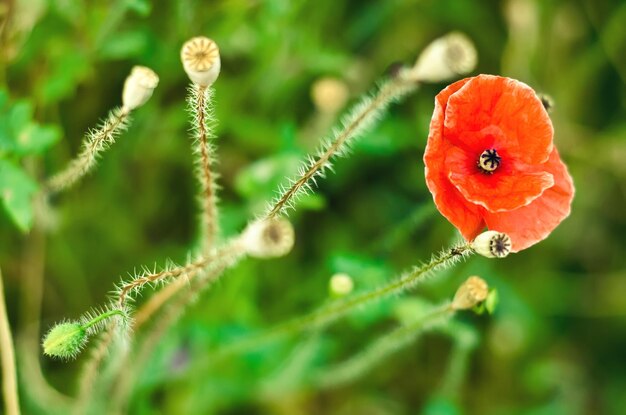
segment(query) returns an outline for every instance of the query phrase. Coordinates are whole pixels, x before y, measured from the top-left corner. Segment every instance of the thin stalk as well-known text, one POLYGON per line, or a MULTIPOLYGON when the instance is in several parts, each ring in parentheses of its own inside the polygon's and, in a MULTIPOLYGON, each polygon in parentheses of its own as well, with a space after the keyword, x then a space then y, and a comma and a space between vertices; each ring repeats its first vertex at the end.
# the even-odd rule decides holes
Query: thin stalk
POLYGON ((419 317, 416 321, 396 329, 391 332, 380 337, 370 344, 365 350, 341 363, 330 368, 319 372, 313 378, 313 385, 323 388, 330 388, 349 383, 361 377, 366 374, 390 355, 414 342, 423 331, 446 323, 455 313, 448 302, 442 306, 434 308, 424 315, 419 317))
POLYGON ((215 259, 215 255, 208 255, 185 265, 176 267, 158 272, 149 272, 135 278, 131 281, 121 286, 118 295, 118 302, 120 307, 124 307, 127 297, 134 292, 138 292, 147 285, 154 284, 170 278, 174 279, 183 276, 193 276, 203 269, 207 267, 210 262, 215 259))
POLYGON ((111 145, 112 145, 119 134, 127 128, 129 116, 129 113, 121 108, 115 108, 110 112, 105 120, 101 124, 99 128, 89 131, 83 141, 82 149, 78 155, 72 160, 68 164, 66 168, 53 176, 46 182, 44 189, 45 194, 53 194, 67 189, 73 185, 93 169, 96 164, 98 157, 111 145))
POLYGON ((209 287, 221 277, 225 270, 238 262, 244 254, 236 240, 222 249, 223 254, 218 256, 211 268, 204 270, 202 274, 197 274, 191 279, 191 283, 183 293, 176 291, 179 295, 177 299, 163 310, 160 316, 154 320, 153 328, 145 335, 143 342, 132 359, 132 365, 130 369, 120 376, 114 387, 112 400, 114 413, 120 412, 127 405, 129 396, 132 392, 132 384, 153 353, 160 340, 183 314, 187 307, 194 303, 202 292, 209 287))
POLYGON ((91 399, 91 395, 98 378, 99 371, 104 360, 108 353, 115 336, 115 322, 111 322, 108 326, 106 331, 102 332, 98 345, 93 350, 90 357, 84 365, 82 374, 79 380, 79 388, 74 413, 77 415, 85 413, 85 408, 87 408, 91 399))
MULTIPOLYGON (((40 335, 42 302, 44 293, 44 281, 46 246, 46 236, 42 225, 45 215, 45 207, 43 203, 43 197, 37 197, 34 202, 34 225, 25 242, 21 262, 23 271, 20 280, 20 322, 21 328, 20 335, 17 340, 19 346, 17 350, 20 374, 28 388, 22 390, 24 396, 36 403, 41 408, 54 407, 63 410, 71 403, 70 398, 58 391, 49 384, 42 371, 39 357, 41 353, 40 335)), ((30 168, 35 168, 31 164, 30 168)))
POLYGON ((192 123, 194 134, 193 152, 195 156, 196 174, 201 187, 201 191, 199 199, 201 206, 201 252, 206 252, 213 247, 218 231, 218 223, 216 174, 212 170, 215 150, 212 141, 215 137, 214 131, 216 122, 213 109, 213 88, 199 86, 194 84, 190 89, 188 100, 189 110, 193 117, 192 123))
POLYGON ((352 312, 365 304, 385 298, 395 294, 399 294, 413 288, 437 270, 448 268, 452 266, 461 259, 471 255, 473 251, 469 244, 463 244, 448 249, 437 255, 432 257, 428 263, 417 267, 399 278, 379 288, 335 302, 317 309, 310 313, 279 325, 267 331, 228 345, 214 353, 212 357, 215 361, 217 356, 223 357, 244 351, 280 337, 294 335, 306 331, 317 330, 327 326, 334 321, 352 312))
POLYGON ((17 385, 17 376, 15 360, 15 354, 12 335, 5 303, 5 297, 4 293, 2 273, 0 269, 0 355, 2 363, 2 376, 3 392, 5 411, 7 415, 19 415, 20 413, 17 385))
POLYGON ((269 208, 266 214, 266 218, 272 218, 285 213, 290 208, 294 208, 294 201, 311 189, 311 182, 315 183, 315 177, 323 177, 325 169, 332 169, 331 160, 336 157, 346 155, 351 141, 361 135, 376 123, 378 119, 382 118, 383 113, 391 103, 400 99, 417 89, 418 84, 398 76, 392 78, 381 85, 375 93, 373 97, 367 96, 352 108, 342 123, 342 128, 330 140, 326 140, 319 151, 317 158, 310 157, 306 164, 301 170, 297 178, 290 179, 288 188, 282 188, 279 196, 269 208))
POLYGON ((121 316, 125 316, 125 313, 122 311, 117 309, 113 309, 100 314, 91 320, 86 323, 82 325, 82 328, 86 330, 98 324, 104 320, 115 315, 121 316))
POLYGON ((155 294, 138 309, 134 315, 133 324, 133 329, 135 332, 140 330, 151 318, 165 303, 173 297, 184 287, 189 283, 186 279, 176 279, 164 287, 155 294))

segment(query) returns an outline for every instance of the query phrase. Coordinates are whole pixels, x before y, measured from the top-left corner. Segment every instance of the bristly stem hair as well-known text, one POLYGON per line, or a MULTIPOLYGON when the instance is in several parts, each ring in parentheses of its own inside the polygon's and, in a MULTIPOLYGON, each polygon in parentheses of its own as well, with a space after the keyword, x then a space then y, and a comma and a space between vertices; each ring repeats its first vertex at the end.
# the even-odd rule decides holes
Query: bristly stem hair
POLYGON ((398 278, 378 288, 340 300, 321 307, 309 313, 274 327, 257 335, 253 335, 238 342, 232 343, 213 354, 213 360, 218 356, 226 356, 253 348, 279 337, 298 334, 302 332, 321 329, 338 319, 352 312, 365 304, 385 298, 395 294, 399 294, 413 288, 418 284, 424 281, 436 271, 449 268, 462 259, 466 258, 474 252, 469 243, 464 243, 445 250, 431 258, 429 262, 417 267, 398 278))
POLYGON ((119 107, 110 111, 107 117, 98 128, 88 132, 83 141, 81 152, 74 159, 70 161, 66 168, 53 176, 48 180, 45 186, 46 193, 51 194, 62 191, 72 186, 93 169, 99 156, 114 143, 116 138, 128 127, 129 115, 129 111, 119 107))
MULTIPOLYGON (((185 286, 180 279, 169 284, 161 291, 174 287, 173 291, 169 291, 164 300, 173 299, 164 307, 159 307, 165 304, 161 302, 151 312, 161 311, 157 318, 153 318, 153 323, 144 336, 140 345, 128 363, 133 368, 119 378, 115 385, 112 398, 114 407, 119 410, 123 409, 131 392, 133 381, 150 357, 163 336, 178 320, 183 314, 186 308, 195 302, 203 291, 209 287, 221 277, 226 269, 234 265, 245 256, 245 252, 236 238, 219 250, 207 267, 199 269, 194 269, 193 274, 189 276, 189 286, 185 286)), ((141 322, 136 321, 135 329, 137 330, 146 323, 145 317, 141 322)), ((131 358, 128 354, 125 359, 131 358)))
POLYGON ((362 135, 380 119, 389 105, 416 90, 418 86, 417 82, 398 76, 393 76, 391 79, 384 81, 372 96, 367 95, 349 111, 341 123, 341 128, 334 131, 331 137, 324 139, 316 157, 310 155, 301 167, 298 173, 298 177, 289 179, 288 185, 279 187, 279 195, 268 208, 265 217, 272 218, 284 214, 290 209, 294 209, 296 200, 312 190, 311 182, 316 185, 316 177, 324 177, 326 170, 332 170, 332 160, 337 157, 346 156, 349 152, 351 141, 362 135))
POLYGON ((214 115, 213 102, 214 88, 193 84, 189 89, 188 104, 188 109, 192 117, 192 128, 194 136, 193 151, 195 158, 196 174, 201 187, 199 202, 201 206, 201 223, 200 244, 201 252, 206 252, 213 247, 218 233, 217 188, 216 180, 217 176, 211 167, 214 163, 215 148, 212 140, 216 138, 214 132, 216 124, 216 120, 214 115))

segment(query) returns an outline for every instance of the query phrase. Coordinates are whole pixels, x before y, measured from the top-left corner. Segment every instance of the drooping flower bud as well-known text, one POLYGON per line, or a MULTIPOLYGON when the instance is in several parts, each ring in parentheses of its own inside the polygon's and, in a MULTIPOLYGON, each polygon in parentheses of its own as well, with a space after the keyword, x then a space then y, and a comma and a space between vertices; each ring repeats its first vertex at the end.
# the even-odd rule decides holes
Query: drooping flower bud
POLYGON ((451 308, 455 310, 463 310, 470 309, 488 298, 489 291, 487 283, 481 278, 477 276, 470 276, 458 289, 451 304, 451 308))
POLYGON ((216 43, 212 40, 206 37, 195 37, 187 41, 183 46, 181 50, 181 60, 185 71, 192 82, 200 86, 205 87, 209 86, 214 83, 218 76, 221 68, 221 63, 219 49, 216 43))
POLYGON ((441 82, 470 72, 475 68, 477 61, 477 52, 471 40, 464 34, 457 32, 453 32, 435 40, 424 49, 414 66, 406 71, 404 75, 409 79, 419 82, 441 82))
POLYGON ((242 237, 242 242, 246 251, 250 256, 258 258, 270 258, 284 256, 292 249, 295 239, 294 231, 293 227, 289 221, 283 218, 273 218, 254 221, 244 231, 242 237))
POLYGON ((65 322, 57 325, 52 328, 45 337, 43 341, 43 345, 44 353, 47 355, 64 359, 73 359, 82 349, 87 341, 87 330, 80 323, 74 322, 65 322))
POLYGON ((128 112, 144 104, 151 96, 159 81, 157 74, 149 68, 144 66, 134 66, 131 71, 130 75, 126 79, 124 86, 122 98, 124 112, 128 112))
POLYGON ((329 288, 331 295, 339 297, 347 295, 351 293, 354 287, 353 279, 347 274, 343 273, 338 273, 333 275, 330 279, 329 284, 329 288))
POLYGON ((471 248, 477 253, 488 258, 505 258, 511 251, 511 240, 507 234, 495 231, 486 231, 477 236, 471 244, 471 248))

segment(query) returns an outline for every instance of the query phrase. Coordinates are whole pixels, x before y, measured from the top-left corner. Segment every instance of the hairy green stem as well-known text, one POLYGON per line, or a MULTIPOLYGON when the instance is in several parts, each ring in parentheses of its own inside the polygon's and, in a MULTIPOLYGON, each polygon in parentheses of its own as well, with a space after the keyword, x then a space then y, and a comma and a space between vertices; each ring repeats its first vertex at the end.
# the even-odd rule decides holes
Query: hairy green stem
POLYGON ((218 222, 216 174, 212 171, 212 167, 215 151, 211 140, 215 138, 214 131, 216 122, 213 110, 213 96, 214 92, 213 88, 194 85, 190 89, 190 94, 188 98, 188 104, 189 110, 193 116, 192 124, 194 132, 193 150, 195 157, 196 173, 201 189, 199 200, 201 205, 201 224, 200 244, 201 252, 206 252, 213 247, 218 231, 218 222))
POLYGON ((86 323, 82 325, 83 330, 84 329, 88 329, 93 326, 106 319, 115 315, 124 316, 126 314, 122 311, 117 309, 113 309, 105 312, 99 315, 93 319, 86 323))
POLYGON ((418 84, 400 77, 395 77, 385 82, 378 88, 373 97, 366 96, 350 110, 342 123, 342 129, 329 141, 323 145, 316 159, 311 158, 301 172, 298 177, 290 180, 288 188, 282 188, 279 196, 269 208, 266 214, 266 218, 272 218, 285 213, 287 209, 292 208, 295 200, 309 189, 311 181, 315 182, 315 178, 323 175, 325 170, 331 168, 331 160, 338 156, 344 155, 349 146, 350 141, 363 134, 369 127, 373 126, 390 104, 402 98, 417 89, 418 84))
POLYGON ((19 401, 17 387, 17 377, 15 361, 15 355, 13 341, 5 303, 5 299, 2 274, 0 269, 0 356, 2 363, 2 376, 3 392, 5 411, 7 415, 20 415, 19 401))
POLYGON ((70 161, 66 168, 53 176, 46 183, 44 189, 44 193, 49 194, 57 193, 66 189, 72 186, 93 169, 100 154, 115 142, 116 137, 127 128, 129 116, 129 112, 120 108, 116 108, 111 111, 98 129, 89 132, 84 139, 80 153, 74 159, 70 161))
POLYGON ((322 307, 310 313, 277 326, 262 333, 247 338, 218 350, 213 356, 213 360, 218 356, 226 356, 253 348, 279 337, 297 334, 303 332, 322 328, 360 307, 368 303, 401 293, 412 288, 434 272, 454 265, 457 261, 470 255, 473 251, 469 244, 463 244, 448 249, 435 256, 427 263, 414 269, 397 279, 376 289, 338 301, 322 307))
MULTIPOLYGON (((197 272, 190 276, 191 284, 182 293, 177 291, 178 295, 174 302, 165 307, 157 318, 153 318, 153 325, 144 338, 137 353, 133 354, 132 364, 127 372, 119 378, 114 387, 112 400, 115 411, 121 410, 127 405, 127 401, 132 392, 132 384, 134 380, 153 353, 160 340, 182 315, 187 307, 195 302, 199 295, 221 277, 225 270, 239 261, 245 254, 239 241, 235 238, 218 251, 208 268, 197 272)), ((131 355, 127 355, 128 360, 131 355)))

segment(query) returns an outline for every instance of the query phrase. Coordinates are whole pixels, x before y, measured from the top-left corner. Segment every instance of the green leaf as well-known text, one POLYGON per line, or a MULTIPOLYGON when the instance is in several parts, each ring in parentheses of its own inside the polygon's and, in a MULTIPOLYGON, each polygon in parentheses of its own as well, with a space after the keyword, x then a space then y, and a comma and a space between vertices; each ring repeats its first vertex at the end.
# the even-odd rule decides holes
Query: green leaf
POLYGON ((60 130, 54 126, 42 126, 32 121, 33 111, 33 106, 29 101, 23 100, 16 101, 9 106, 7 96, 3 90, 0 94, 0 154, 5 153, 15 154, 20 156, 41 153, 57 141, 60 137, 60 130))
POLYGON ((102 46, 99 52, 101 57, 112 59, 124 59, 134 57, 141 54, 145 50, 148 45, 148 38, 146 33, 142 31, 130 31, 128 32, 124 32, 112 34, 102 46))
POLYGON ((149 15, 152 7, 150 1, 146 0, 127 0, 126 5, 129 9, 135 11, 139 16, 145 17, 149 15))
POLYGON ((31 123, 23 129, 16 138, 17 138, 15 150, 16 154, 23 155, 36 153, 39 154, 58 141, 61 135, 59 129, 54 126, 41 126, 37 124, 31 123))
POLYGON ((0 199, 7 213, 17 227, 24 232, 28 232, 32 226, 33 218, 33 213, 31 200, 33 195, 38 188, 37 183, 33 180, 18 166, 6 160, 0 160, 0 199))

